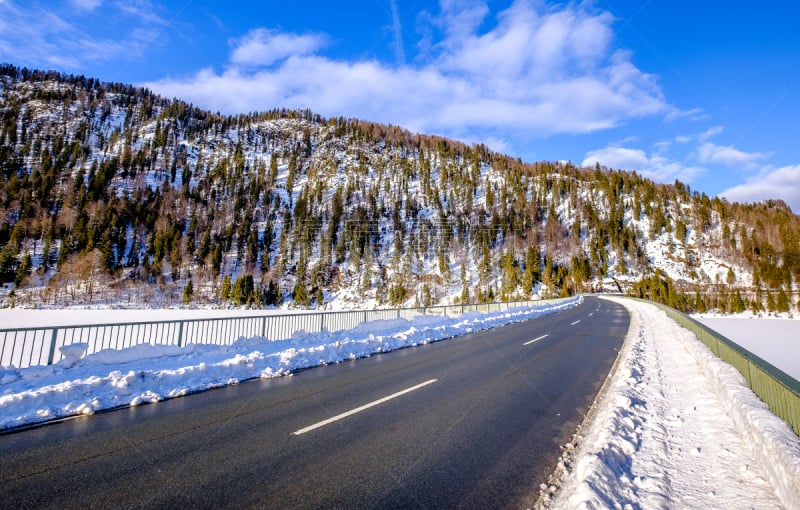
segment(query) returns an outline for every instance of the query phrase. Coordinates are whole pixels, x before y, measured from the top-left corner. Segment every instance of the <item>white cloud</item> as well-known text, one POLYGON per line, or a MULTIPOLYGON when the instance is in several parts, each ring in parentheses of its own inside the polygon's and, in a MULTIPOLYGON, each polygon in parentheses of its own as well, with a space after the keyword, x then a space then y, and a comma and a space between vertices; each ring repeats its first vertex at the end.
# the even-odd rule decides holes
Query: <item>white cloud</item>
POLYGON ((440 0, 441 15, 435 18, 436 24, 444 30, 447 35, 443 44, 447 45, 461 40, 476 32, 484 20, 489 11, 488 7, 484 1, 478 0, 440 0))
POLYGON ((763 153, 757 152, 747 153, 734 148, 733 146, 720 146, 707 141, 697 147, 697 159, 702 163, 711 163, 720 164, 732 167, 740 167, 744 169, 751 168, 759 161, 768 157, 768 155, 763 153))
POLYGON ((70 0, 70 4, 77 8, 81 10, 87 11, 91 11, 101 5, 103 0, 70 0))
POLYGON ((708 119, 709 115, 704 113, 702 109, 698 108, 694 108, 687 110, 683 110, 672 107, 667 113, 665 117, 666 121, 672 121, 680 119, 687 118, 692 121, 699 121, 708 119))
POLYGON ((126 0, 124 1, 115 3, 114 6, 121 12, 138 19, 141 22, 152 25, 169 26, 170 22, 157 13, 162 7, 156 3, 155 4, 149 0, 126 0))
POLYGON ((690 142, 694 140, 701 142, 706 142, 711 138, 723 132, 724 128, 723 126, 714 126, 701 133, 697 134, 689 135, 679 135, 675 136, 674 141, 681 144, 685 144, 690 142))
MULTIPOLYGON (((699 175, 705 171, 702 167, 688 166, 659 154, 647 154, 644 150, 621 147, 607 147, 602 149, 590 151, 580 165, 586 167, 593 167, 598 163, 602 166, 615 169, 636 171, 638 174, 658 182, 670 183, 679 180, 685 183, 690 183, 699 175)), ((657 143, 656 148, 661 147, 657 143)))
POLYGON ((459 2, 443 1, 441 15, 424 17, 437 29, 441 40, 430 40, 426 60, 412 65, 392 65, 373 60, 350 61, 323 57, 324 37, 254 29, 236 42, 228 65, 222 72, 207 68, 189 77, 165 79, 143 85, 170 97, 180 97, 204 107, 229 113, 263 110, 277 107, 308 108, 327 116, 342 115, 401 125, 410 129, 464 138, 527 139, 565 133, 586 133, 618 126, 636 118, 668 114, 671 109, 653 77, 633 66, 630 53, 610 50, 612 17, 606 13, 596 14, 574 4, 558 10, 530 1, 520 0, 497 16, 495 27, 486 28, 488 9, 484 2, 459 2))
POLYGON ((762 170, 758 175, 750 178, 743 184, 727 189, 719 194, 731 201, 744 202, 756 202, 771 199, 780 199, 787 203, 795 213, 800 212, 800 165, 794 165, 774 169, 770 168, 762 170))
POLYGON ((281 33, 261 28, 250 31, 240 39, 231 42, 235 46, 230 59, 234 65, 255 66, 268 66, 292 56, 305 55, 311 54, 322 48, 327 40, 324 36, 313 34, 300 35, 296 34, 281 33))
POLYGON ((723 126, 715 126, 698 135, 698 139, 702 142, 705 142, 712 137, 717 135, 723 132, 724 128, 723 126))
POLYGON ((661 141, 656 143, 652 145, 655 149, 657 154, 663 154, 668 151, 671 147, 673 142, 669 141, 661 141))

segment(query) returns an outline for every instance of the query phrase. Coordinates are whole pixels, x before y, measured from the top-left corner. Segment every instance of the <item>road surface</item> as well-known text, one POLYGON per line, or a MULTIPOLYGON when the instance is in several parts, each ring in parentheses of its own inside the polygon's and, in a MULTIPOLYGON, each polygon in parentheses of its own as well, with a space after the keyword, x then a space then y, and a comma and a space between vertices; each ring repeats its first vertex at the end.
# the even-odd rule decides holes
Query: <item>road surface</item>
POLYGON ((571 437, 606 377, 627 331, 629 316, 621 305, 587 296, 581 305, 560 313, 496 329, 344 363, 305 370, 288 377, 254 381, 159 403, 109 412, 0 436, 0 506, 7 508, 523 508, 533 505, 541 484, 556 465, 562 445, 571 437))

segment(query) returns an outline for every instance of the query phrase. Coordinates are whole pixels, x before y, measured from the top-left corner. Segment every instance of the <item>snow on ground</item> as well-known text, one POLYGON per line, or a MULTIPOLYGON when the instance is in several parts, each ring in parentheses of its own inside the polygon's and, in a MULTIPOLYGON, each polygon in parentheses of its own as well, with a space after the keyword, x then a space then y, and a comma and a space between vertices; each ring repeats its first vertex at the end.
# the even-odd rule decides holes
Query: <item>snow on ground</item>
POLYGON ((689 332, 679 326, 654 306, 630 300, 618 300, 631 312, 631 326, 616 369, 584 430, 567 448, 560 464, 563 469, 555 485, 543 487, 540 506, 556 508, 677 508, 707 509, 740 508, 800 508, 800 440, 786 423, 774 415, 748 388, 745 381, 735 369, 717 358, 689 332))
POLYGON ((764 318, 731 318, 709 317, 695 317, 698 321, 716 331, 737 344, 772 364, 794 378, 800 380, 800 345, 800 320, 794 319, 764 318))
POLYGON ((555 305, 541 305, 488 313, 470 312, 457 317, 419 315, 410 320, 400 319, 367 322, 351 330, 310 334, 299 332, 290 340, 272 341, 261 337, 240 339, 231 346, 190 344, 186 347, 141 345, 121 350, 106 350, 84 357, 85 344, 74 344, 62 349, 65 358, 55 365, 24 368, 0 367, 0 430, 81 414, 90 414, 105 409, 162 400, 250 379, 281 376, 303 368, 349 360, 399 348, 421 344, 553 313, 578 304, 582 298, 578 297, 555 305))

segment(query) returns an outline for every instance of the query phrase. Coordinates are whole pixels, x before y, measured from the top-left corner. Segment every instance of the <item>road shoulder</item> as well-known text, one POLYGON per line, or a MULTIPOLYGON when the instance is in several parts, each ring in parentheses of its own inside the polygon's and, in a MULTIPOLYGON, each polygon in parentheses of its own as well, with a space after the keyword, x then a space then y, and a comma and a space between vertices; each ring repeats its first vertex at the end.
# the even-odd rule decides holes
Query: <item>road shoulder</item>
MULTIPOLYGON (((666 317, 664 313, 651 305, 620 299, 631 315, 631 325, 618 363, 605 392, 599 399, 593 417, 573 443, 567 446, 554 484, 543 491, 536 508, 618 507, 665 508, 725 508, 732 501, 746 502, 751 508, 797 507, 791 490, 786 490, 787 479, 774 476, 774 471, 782 471, 791 477, 793 469, 792 459, 800 459, 800 453, 786 461, 768 455, 770 462, 783 462, 782 469, 765 468, 761 442, 739 423, 735 416, 745 406, 749 417, 760 404, 757 420, 772 429, 787 425, 769 412, 751 391, 752 399, 732 401, 731 392, 741 396, 743 381, 734 369, 703 351, 704 346, 690 333, 666 317)), ((797 437, 793 433, 782 440, 790 451, 800 452, 797 437)))

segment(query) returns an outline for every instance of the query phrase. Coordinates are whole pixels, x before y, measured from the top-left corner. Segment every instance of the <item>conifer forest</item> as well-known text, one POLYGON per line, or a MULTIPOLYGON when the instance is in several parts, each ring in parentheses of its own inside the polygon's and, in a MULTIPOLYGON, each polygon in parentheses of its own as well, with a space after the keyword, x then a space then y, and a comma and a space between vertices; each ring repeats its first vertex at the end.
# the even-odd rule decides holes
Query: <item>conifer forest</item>
POLYGON ((394 307, 542 298, 588 292, 622 292, 663 302, 685 311, 799 312, 800 218, 779 200, 743 205, 711 197, 680 182, 661 184, 629 172, 600 167, 580 168, 568 162, 524 162, 478 146, 357 119, 324 118, 310 111, 278 110, 229 116, 205 111, 177 99, 162 98, 145 89, 78 76, 1 66, 0 76, 0 306, 57 307, 87 305, 130 307, 227 306, 318 308, 394 307))

